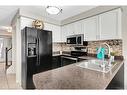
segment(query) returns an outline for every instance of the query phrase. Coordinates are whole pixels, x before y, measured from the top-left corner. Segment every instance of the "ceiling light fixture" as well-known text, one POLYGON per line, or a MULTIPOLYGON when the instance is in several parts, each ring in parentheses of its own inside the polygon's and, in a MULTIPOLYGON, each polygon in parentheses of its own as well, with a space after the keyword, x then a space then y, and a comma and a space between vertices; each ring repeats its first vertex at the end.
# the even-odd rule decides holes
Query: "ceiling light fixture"
POLYGON ((46 9, 47 13, 50 14, 57 15, 62 12, 62 9, 55 6, 47 6, 46 9))

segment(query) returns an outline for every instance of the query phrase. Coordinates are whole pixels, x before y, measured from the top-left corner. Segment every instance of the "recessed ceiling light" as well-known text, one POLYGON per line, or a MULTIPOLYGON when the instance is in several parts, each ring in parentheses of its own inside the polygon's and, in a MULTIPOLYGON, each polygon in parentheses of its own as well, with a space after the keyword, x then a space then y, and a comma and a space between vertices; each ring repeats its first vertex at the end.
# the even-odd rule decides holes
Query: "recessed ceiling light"
POLYGON ((55 6, 48 6, 47 5, 46 10, 48 13, 49 14, 54 14, 55 15, 56 14, 57 15, 62 12, 62 9, 59 8, 55 6))

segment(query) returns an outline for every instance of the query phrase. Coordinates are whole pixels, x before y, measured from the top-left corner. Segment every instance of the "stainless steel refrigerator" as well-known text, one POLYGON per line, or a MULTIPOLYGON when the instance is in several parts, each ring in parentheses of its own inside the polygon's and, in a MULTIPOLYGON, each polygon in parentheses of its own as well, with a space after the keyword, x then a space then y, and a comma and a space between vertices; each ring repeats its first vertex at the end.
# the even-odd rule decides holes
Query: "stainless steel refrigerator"
POLYGON ((21 79, 22 83, 22 87, 25 89, 30 89, 34 88, 34 86, 32 78, 33 74, 34 74, 48 70, 52 68, 52 31, 36 29, 37 28, 26 27, 21 31, 22 41, 22 70, 21 74, 22 72, 22 77, 21 79))

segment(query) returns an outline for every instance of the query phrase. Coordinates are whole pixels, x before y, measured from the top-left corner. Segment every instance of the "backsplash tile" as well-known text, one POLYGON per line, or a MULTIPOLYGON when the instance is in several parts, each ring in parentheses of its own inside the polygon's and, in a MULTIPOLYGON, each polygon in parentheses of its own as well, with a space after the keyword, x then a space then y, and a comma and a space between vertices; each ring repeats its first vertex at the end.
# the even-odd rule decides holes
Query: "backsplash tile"
MULTIPOLYGON (((113 51, 117 52, 117 56, 122 56, 122 40, 106 40, 104 41, 92 41, 88 42, 88 53, 95 54, 96 54, 96 50, 102 43, 106 43, 109 44, 113 51)), ((107 48, 108 47, 104 46, 106 48, 106 52, 107 52, 107 48)))
POLYGON ((53 46, 53 52, 62 51, 62 50, 61 46, 62 48, 62 43, 53 43, 52 48, 53 46))
MULTIPOLYGON (((96 50, 101 44, 106 42, 106 43, 110 45, 110 46, 113 50, 113 51, 117 52, 117 56, 122 56, 122 40, 105 40, 103 41, 89 41, 88 44, 88 53, 92 54, 96 54, 97 51, 96 50)), ((70 51, 75 50, 74 46, 68 45, 65 43, 53 43, 53 52, 60 51, 70 51)), ((104 46, 106 49, 107 52, 107 47, 104 46)))
POLYGON ((65 43, 53 43, 53 52, 60 51, 69 51, 74 50, 74 47, 70 45, 68 45, 65 43))

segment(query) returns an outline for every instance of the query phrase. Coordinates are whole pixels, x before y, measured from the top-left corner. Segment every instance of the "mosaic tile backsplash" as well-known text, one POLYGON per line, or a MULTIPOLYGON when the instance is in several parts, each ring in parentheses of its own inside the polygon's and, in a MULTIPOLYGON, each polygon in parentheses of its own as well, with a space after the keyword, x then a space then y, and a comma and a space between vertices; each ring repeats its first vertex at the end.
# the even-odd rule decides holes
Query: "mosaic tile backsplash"
MULTIPOLYGON (((96 49, 101 45, 103 44, 101 43, 105 43, 105 42, 111 47, 114 52, 117 52, 117 56, 122 56, 122 40, 108 40, 104 41, 94 41, 88 42, 88 53, 96 54, 97 50, 96 49)), ((105 47, 106 49, 106 53, 107 51, 107 47, 103 45, 105 47)))
MULTIPOLYGON (((108 51, 106 46, 101 44, 107 42, 105 43, 109 44, 113 51, 117 52, 117 56, 122 56, 122 40, 105 40, 103 41, 89 41, 88 44, 87 49, 88 47, 88 53, 92 54, 96 54, 97 50, 96 49, 101 45, 105 47, 106 49, 106 53, 108 51)), ((68 45, 65 43, 53 43, 53 52, 58 51, 68 51, 75 50, 74 46, 68 45)))

